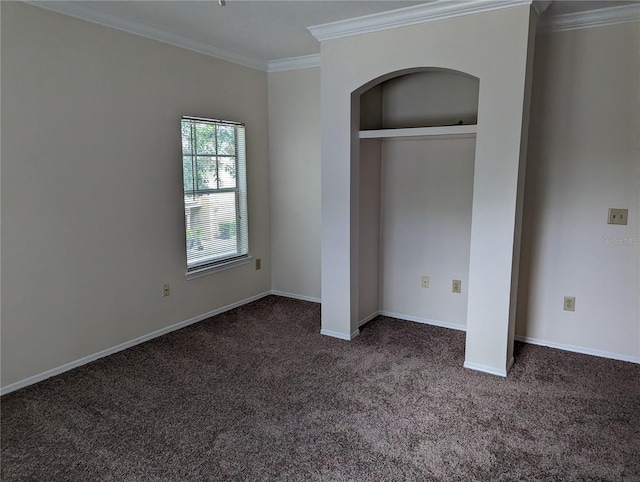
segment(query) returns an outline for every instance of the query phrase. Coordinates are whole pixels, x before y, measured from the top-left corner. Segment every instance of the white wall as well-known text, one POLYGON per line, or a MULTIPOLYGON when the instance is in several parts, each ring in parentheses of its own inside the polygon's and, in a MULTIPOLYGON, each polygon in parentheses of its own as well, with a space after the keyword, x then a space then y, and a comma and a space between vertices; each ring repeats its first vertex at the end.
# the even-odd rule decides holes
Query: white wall
POLYGON ((22 3, 2 2, 2 147, 2 385, 5 386, 126 341, 269 290, 271 281, 270 264, 267 81, 265 73, 39 9, 22 3), (250 253, 263 259, 261 272, 247 265, 190 281, 185 280, 185 250, 179 119, 185 114, 243 121, 247 127, 250 253), (171 297, 162 298, 162 283, 171 283, 171 297))
POLYGON ((425 72, 417 72, 388 80, 383 84, 382 123, 382 128, 395 128, 437 126, 456 124, 461 120, 466 124, 477 124, 479 84, 477 78, 466 76, 451 72, 433 70, 425 72))
POLYGON ((382 107, 383 103, 383 82, 374 86, 361 94, 360 99, 360 130, 380 129, 383 127, 382 122, 382 117, 383 111, 382 107))
POLYGON ((320 77, 319 68, 269 73, 269 140, 270 168, 269 177, 271 186, 272 286, 274 290, 316 299, 320 298, 320 77))
POLYGON ((475 142, 474 138, 454 139, 387 139, 383 140, 382 200, 382 244, 381 309, 403 318, 418 319, 465 328, 466 324, 475 142), (462 280, 462 294, 452 293, 452 279, 462 280), (421 278, 424 274, 430 277, 430 288, 421 288, 421 278))
POLYGON ((548 344, 573 347, 580 350, 640 361, 639 265, 640 175, 640 109, 639 102, 640 70, 640 29, 638 22, 555 33, 537 36, 529 156, 527 174, 517 336, 548 344), (629 225, 615 226, 606 224, 607 210, 612 207, 629 208, 629 225), (564 295, 576 296, 576 312, 563 311, 564 295))

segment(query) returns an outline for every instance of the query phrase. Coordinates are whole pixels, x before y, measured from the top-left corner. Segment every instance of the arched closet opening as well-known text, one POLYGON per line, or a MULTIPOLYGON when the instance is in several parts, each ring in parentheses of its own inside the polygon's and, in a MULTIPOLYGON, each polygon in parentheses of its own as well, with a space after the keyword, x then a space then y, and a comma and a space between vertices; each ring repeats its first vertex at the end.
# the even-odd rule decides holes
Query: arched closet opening
POLYGON ((392 73, 374 80, 352 94, 352 132, 358 132, 359 141, 358 186, 358 319, 361 326, 379 313, 403 319, 459 329, 466 329, 472 206, 479 90, 479 78, 458 71, 433 68, 423 68, 392 73), (459 282, 459 292, 454 292, 454 280, 459 282))
POLYGON ((423 22, 366 33, 360 27, 348 35, 318 36, 322 43, 321 54, 321 334, 348 340, 358 336, 360 323, 377 311, 398 310, 404 318, 425 319, 466 326, 464 367, 505 377, 513 363, 513 352, 531 80, 537 18, 528 3, 479 14, 423 22), (453 109, 464 96, 455 86, 467 82, 476 83, 477 108, 468 111, 472 116, 477 111, 477 130, 453 109), (476 132, 475 147, 466 147, 473 169, 473 187, 459 179, 470 174, 468 167, 463 176, 451 170, 456 156, 449 153, 475 141, 453 136, 468 136, 476 132), (467 247, 450 248, 463 239, 461 225, 468 225, 468 198, 472 194, 470 242, 467 247), (404 128, 413 129, 416 139, 393 140, 404 128), (450 293, 452 279, 461 279, 461 294, 450 293), (405 195, 395 206, 384 194, 405 195), (430 288, 421 288, 421 275, 430 275, 430 288), (419 175, 407 168, 412 162, 425 173, 419 175), (403 262, 393 259, 402 248, 403 262), (427 265, 431 258, 439 263, 435 268, 427 265), (388 138, 386 128, 395 129, 388 138), (361 138, 383 139, 369 142, 361 138), (464 278, 468 267, 468 283, 464 278))

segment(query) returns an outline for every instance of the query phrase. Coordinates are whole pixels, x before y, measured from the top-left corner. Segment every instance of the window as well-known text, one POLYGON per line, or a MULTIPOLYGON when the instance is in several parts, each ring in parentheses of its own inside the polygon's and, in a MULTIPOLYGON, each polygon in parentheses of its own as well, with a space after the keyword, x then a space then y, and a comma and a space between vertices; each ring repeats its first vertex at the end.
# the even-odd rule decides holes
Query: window
POLYGON ((231 266, 239 262, 248 260, 248 243, 246 191, 245 128, 240 123, 183 116, 181 125, 186 239, 187 278, 196 277, 205 272, 231 266))

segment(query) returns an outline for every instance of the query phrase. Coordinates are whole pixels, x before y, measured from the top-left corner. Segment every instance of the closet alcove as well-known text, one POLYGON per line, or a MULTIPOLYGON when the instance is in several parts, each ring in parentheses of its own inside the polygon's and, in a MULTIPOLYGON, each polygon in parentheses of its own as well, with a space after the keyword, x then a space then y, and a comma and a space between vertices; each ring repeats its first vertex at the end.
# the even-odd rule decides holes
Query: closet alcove
POLYGON ((361 325, 379 313, 398 318, 460 329, 466 328, 475 144, 478 111, 479 79, 457 71, 438 69, 421 69, 401 73, 374 85, 360 94, 358 127, 360 147, 359 151, 358 318, 361 325), (462 293, 452 293, 452 279, 462 280, 462 293), (429 276, 429 288, 422 287, 422 276, 429 276))

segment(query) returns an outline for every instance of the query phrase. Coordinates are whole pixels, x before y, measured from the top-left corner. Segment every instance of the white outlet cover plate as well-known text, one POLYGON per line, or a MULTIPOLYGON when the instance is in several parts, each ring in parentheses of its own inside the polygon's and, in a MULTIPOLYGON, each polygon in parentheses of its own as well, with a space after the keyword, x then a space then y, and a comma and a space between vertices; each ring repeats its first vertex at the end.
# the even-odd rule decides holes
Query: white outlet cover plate
POLYGON ((452 292, 455 293, 461 293, 461 280, 453 280, 452 283, 452 292))
POLYGON ((565 296, 564 299, 564 310, 567 311, 575 311, 575 297, 569 296, 565 296))

